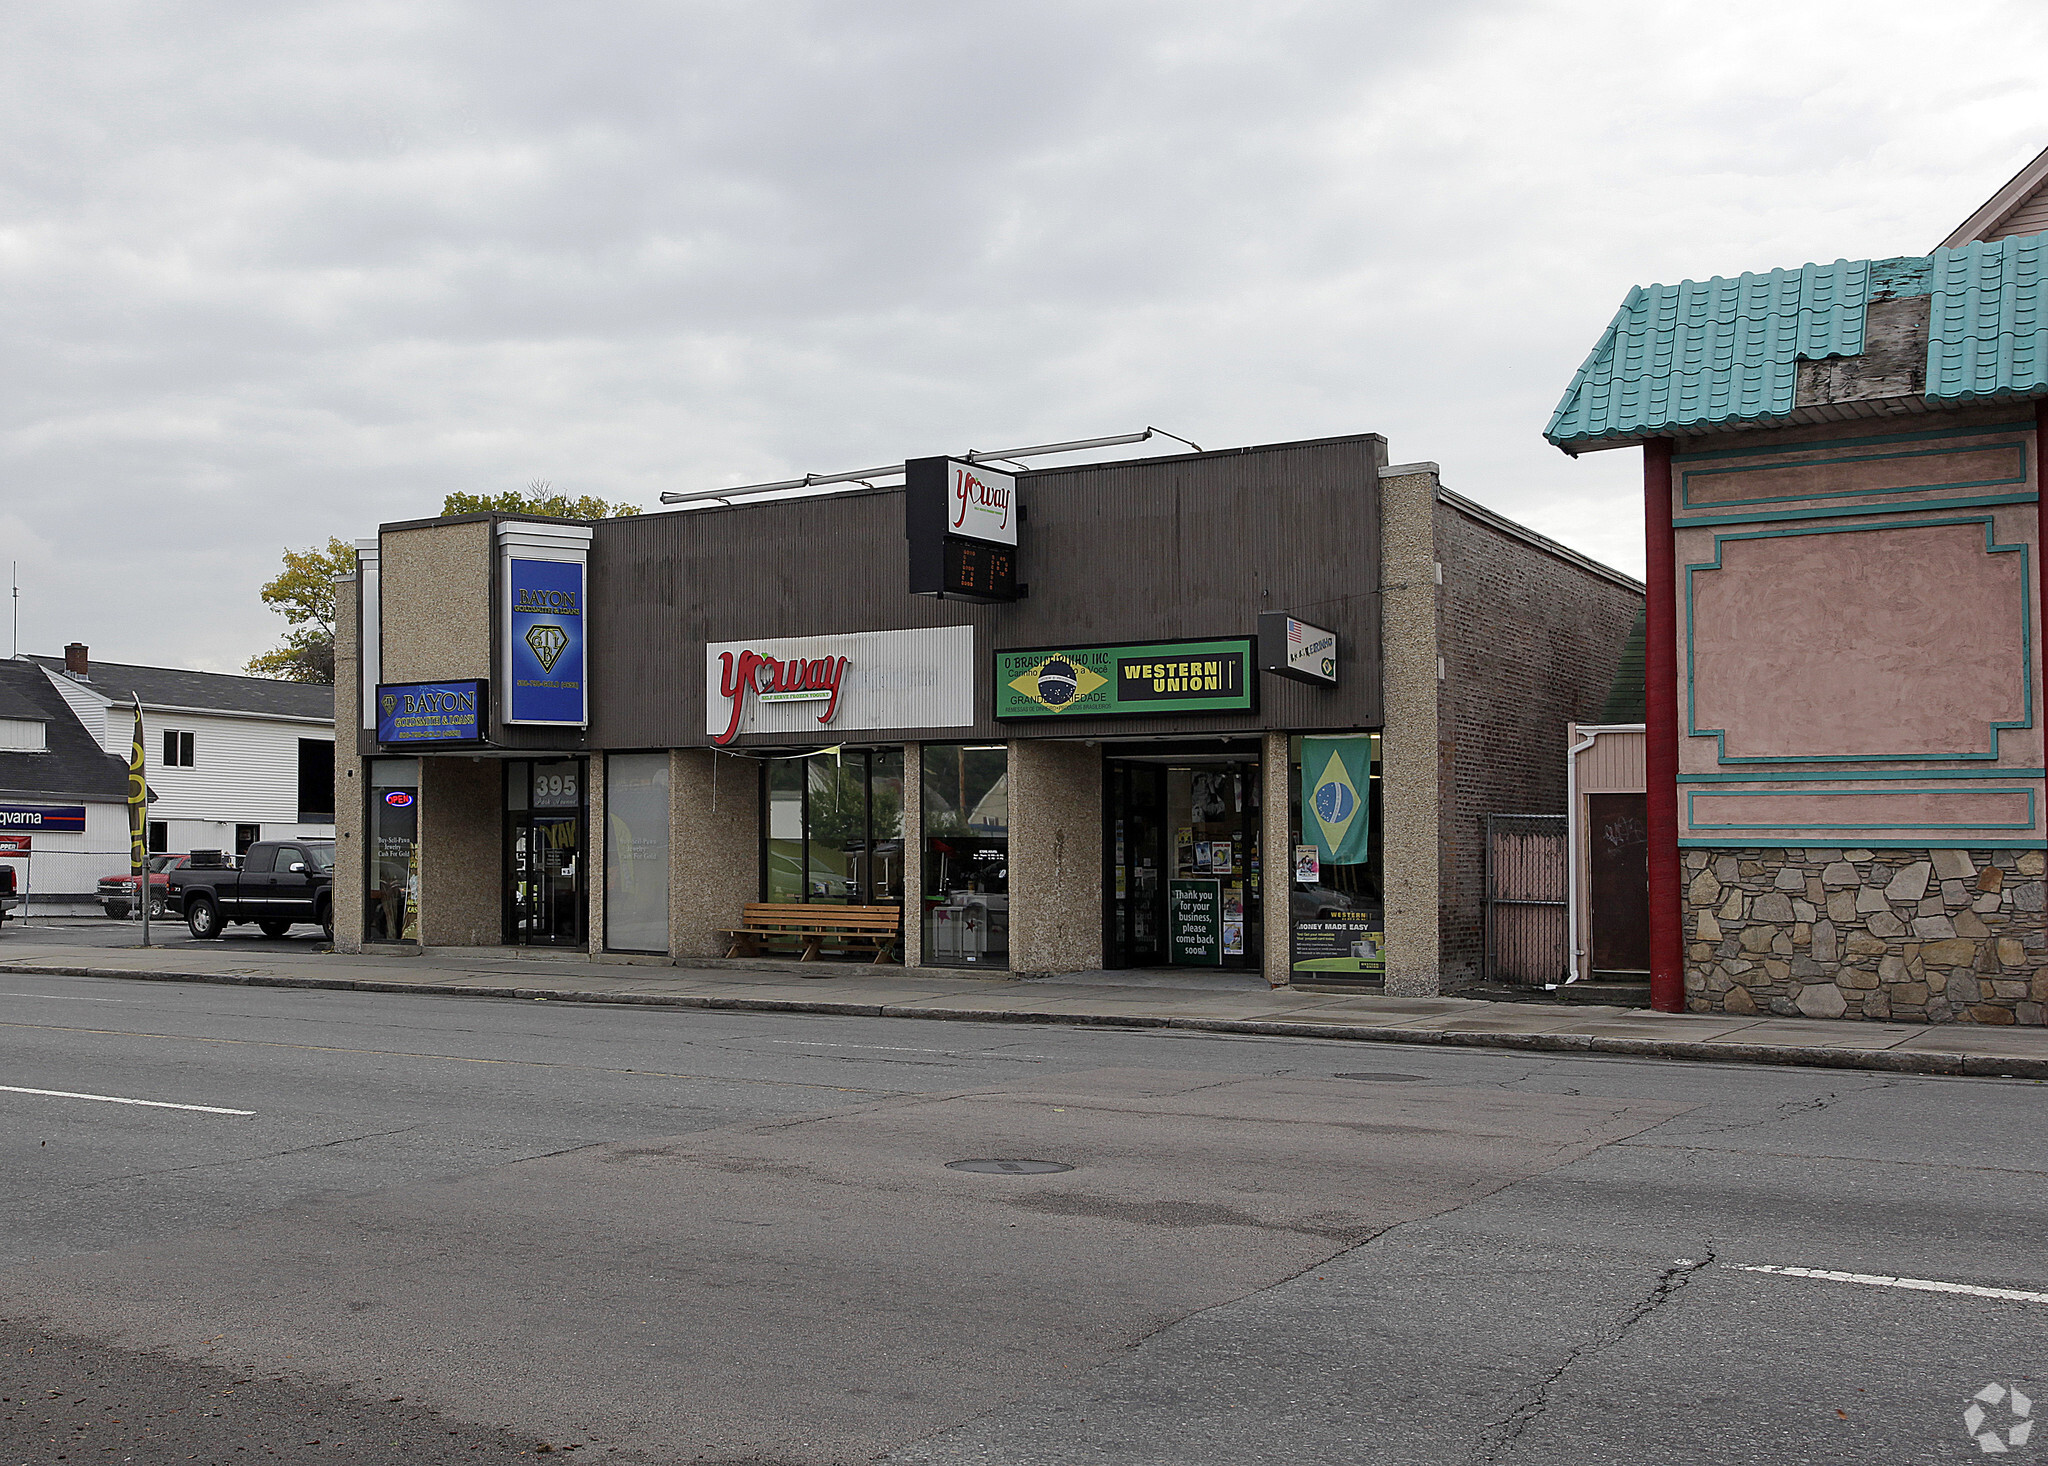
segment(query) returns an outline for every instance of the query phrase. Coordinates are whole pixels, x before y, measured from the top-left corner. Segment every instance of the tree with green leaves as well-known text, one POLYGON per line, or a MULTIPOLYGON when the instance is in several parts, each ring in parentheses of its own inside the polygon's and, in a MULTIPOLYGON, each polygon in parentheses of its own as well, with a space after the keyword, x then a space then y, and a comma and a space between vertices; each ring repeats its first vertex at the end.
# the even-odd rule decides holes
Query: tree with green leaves
POLYGON ((263 601, 288 619, 292 627, 278 647, 252 658, 245 669, 249 674, 296 682, 331 684, 334 678, 334 576, 355 573, 355 549, 341 538, 330 538, 326 547, 284 551, 282 572, 260 590, 263 601))
MULTIPOLYGON (((330 538, 326 549, 284 550, 282 572, 261 589, 262 600, 287 618, 293 628, 278 647, 252 658, 245 669, 249 674, 290 681, 331 684, 334 676, 333 622, 335 606, 333 576, 355 573, 355 550, 340 538, 330 538)), ((548 480, 533 480, 526 489, 487 496, 457 492, 445 496, 442 516, 491 512, 586 520, 638 515, 639 507, 624 503, 610 503, 589 495, 576 498, 554 492, 548 480)))
POLYGON ((443 516, 489 512, 509 513, 568 519, 592 520, 637 515, 642 511, 636 506, 624 503, 611 503, 592 496, 573 498, 553 491, 549 480, 533 480, 524 491, 509 491, 496 495, 483 495, 455 492, 444 497, 443 516))

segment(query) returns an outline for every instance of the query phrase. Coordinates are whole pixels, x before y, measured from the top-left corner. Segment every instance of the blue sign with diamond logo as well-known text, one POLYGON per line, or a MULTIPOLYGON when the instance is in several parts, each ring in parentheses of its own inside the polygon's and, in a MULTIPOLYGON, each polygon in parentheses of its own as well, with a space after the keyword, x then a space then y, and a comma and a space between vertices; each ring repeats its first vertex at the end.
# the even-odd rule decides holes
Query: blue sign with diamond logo
POLYGON ((587 723, 585 652, 585 566, 561 561, 513 558, 508 563, 506 594, 509 602, 509 674, 505 714, 506 722, 582 726, 587 723))

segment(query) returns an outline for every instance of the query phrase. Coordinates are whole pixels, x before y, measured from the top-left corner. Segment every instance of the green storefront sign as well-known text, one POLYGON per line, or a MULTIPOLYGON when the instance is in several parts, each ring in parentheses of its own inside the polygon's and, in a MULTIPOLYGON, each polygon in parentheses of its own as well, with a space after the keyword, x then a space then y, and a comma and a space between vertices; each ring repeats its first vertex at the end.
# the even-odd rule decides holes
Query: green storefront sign
POLYGON ((999 651, 995 655, 995 716, 999 719, 1124 716, 1165 713, 1250 711, 1254 708, 1253 643, 1248 637, 1213 640, 1078 646, 999 651))
POLYGON ((1169 882, 1168 935, 1169 962, 1176 965, 1221 965, 1223 956, 1221 884, 1218 880, 1174 879, 1169 882))

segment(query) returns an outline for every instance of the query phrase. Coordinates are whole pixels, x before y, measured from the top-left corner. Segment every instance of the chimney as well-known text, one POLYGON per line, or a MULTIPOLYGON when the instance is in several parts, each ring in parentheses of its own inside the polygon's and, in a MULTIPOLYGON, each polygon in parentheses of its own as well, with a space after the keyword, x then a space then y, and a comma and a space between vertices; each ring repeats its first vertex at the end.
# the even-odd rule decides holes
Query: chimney
POLYGON ((73 642, 65 646, 65 671, 77 678, 87 678, 89 674, 88 649, 86 644, 73 642))

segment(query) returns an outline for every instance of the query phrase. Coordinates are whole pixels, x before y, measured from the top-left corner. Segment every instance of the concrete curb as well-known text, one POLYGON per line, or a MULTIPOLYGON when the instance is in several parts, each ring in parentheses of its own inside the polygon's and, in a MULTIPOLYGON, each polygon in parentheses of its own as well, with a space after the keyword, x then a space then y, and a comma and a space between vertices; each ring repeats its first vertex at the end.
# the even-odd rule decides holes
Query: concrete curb
POLYGON ((2048 1079, 2048 1059, 1929 1051, 1869 1050, 1813 1045, 1772 1045, 1572 1034, 1511 1033, 1261 1020, 901 1006, 837 1001, 684 994, 599 993, 531 986, 482 986, 267 974, 167 972, 67 965, 0 963, 0 972, 22 975, 59 975, 107 979, 313 989, 737 1011, 784 1012, 965 1022, 1178 1029, 1229 1034, 1460 1048, 1494 1048, 1547 1053, 1592 1054, 1702 1062, 1865 1070, 1901 1074, 2048 1079))

